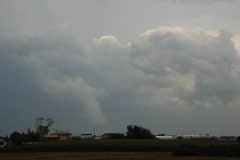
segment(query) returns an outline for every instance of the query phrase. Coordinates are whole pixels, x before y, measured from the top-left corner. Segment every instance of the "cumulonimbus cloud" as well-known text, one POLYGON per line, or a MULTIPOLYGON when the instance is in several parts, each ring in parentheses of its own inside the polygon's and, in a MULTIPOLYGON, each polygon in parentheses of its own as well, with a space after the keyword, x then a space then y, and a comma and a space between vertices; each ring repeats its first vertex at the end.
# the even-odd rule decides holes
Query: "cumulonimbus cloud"
POLYGON ((121 123, 125 124, 139 121, 148 124, 156 124, 161 119, 169 119, 169 115, 185 118, 185 114, 190 114, 199 110, 208 110, 209 117, 203 119, 203 123, 213 115, 212 110, 229 107, 231 112, 238 111, 240 87, 240 60, 232 40, 232 35, 226 31, 209 30, 202 28, 180 27, 161 26, 144 32, 127 46, 122 45, 116 37, 109 35, 94 39, 89 49, 66 40, 50 40, 46 37, 42 37, 35 40, 27 40, 23 42, 15 40, 6 40, 1 36, 2 44, 0 48, 0 68, 2 79, 0 86, 5 99, 1 103, 2 107, 0 112, 6 120, 6 115, 13 110, 23 111, 20 106, 25 106, 25 110, 31 110, 36 116, 40 112, 56 116, 56 120, 72 127, 81 124, 82 126, 93 125, 113 126, 121 123), (41 107, 33 102, 37 100, 43 103, 45 107, 41 107), (17 78, 16 88, 10 86, 14 83, 17 78), (67 116, 68 120, 60 118, 67 116), (14 100, 8 102, 7 98, 14 100))
POLYGON ((231 41, 231 34, 224 32, 207 30, 198 28, 176 27, 160 27, 158 28, 149 30, 140 35, 139 39, 131 44, 133 64, 147 75, 156 75, 159 79, 159 84, 163 83, 163 87, 159 87, 159 91, 157 92, 159 99, 159 105, 162 103, 161 96, 169 93, 165 91, 172 91, 168 94, 169 99, 180 100, 184 105, 188 104, 193 106, 198 105, 194 102, 201 102, 202 107, 216 106, 222 103, 216 102, 212 99, 223 102, 224 104, 229 100, 233 100, 235 95, 228 95, 233 92, 238 94, 239 90, 236 79, 232 77, 234 71, 239 65, 239 58, 232 42, 231 41), (226 83, 226 79, 229 79, 233 83, 226 83), (159 93, 160 89, 164 92, 159 93))

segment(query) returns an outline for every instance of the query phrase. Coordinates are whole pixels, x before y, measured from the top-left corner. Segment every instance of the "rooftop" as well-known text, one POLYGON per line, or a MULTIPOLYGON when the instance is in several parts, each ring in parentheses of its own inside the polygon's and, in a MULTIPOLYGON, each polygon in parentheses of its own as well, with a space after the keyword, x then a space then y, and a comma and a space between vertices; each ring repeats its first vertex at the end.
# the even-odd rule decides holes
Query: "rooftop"
POLYGON ((59 134, 64 135, 72 135, 72 133, 68 131, 64 130, 56 130, 56 131, 50 134, 51 135, 61 135, 59 134))

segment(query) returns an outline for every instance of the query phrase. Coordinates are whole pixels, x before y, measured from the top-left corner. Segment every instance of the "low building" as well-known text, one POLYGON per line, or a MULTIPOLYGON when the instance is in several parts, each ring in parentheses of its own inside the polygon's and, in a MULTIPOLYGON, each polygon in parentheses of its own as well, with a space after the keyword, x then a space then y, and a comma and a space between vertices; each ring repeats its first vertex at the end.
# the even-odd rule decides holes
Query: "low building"
POLYGON ((71 137, 72 133, 68 131, 64 130, 56 130, 55 132, 48 134, 50 135, 44 136, 49 140, 67 140, 71 139, 71 137))
POLYGON ((232 136, 222 136, 218 139, 220 140, 229 141, 237 141, 238 139, 238 137, 232 136))
POLYGON ((200 139, 211 140, 218 139, 218 136, 212 136, 208 134, 203 135, 205 134, 197 134, 195 135, 180 135, 176 138, 181 139, 187 139, 185 140, 192 139, 200 139))
POLYGON ((93 139, 94 135, 90 134, 92 133, 89 133, 85 134, 81 134, 80 138, 83 139, 93 139))
POLYGON ((106 133, 102 135, 102 138, 105 139, 114 139, 123 138, 126 136, 122 133, 106 133))
POLYGON ((176 136, 168 135, 156 135, 158 136, 154 136, 158 139, 165 140, 170 140, 177 139, 177 137, 176 136))
POLYGON ((180 137, 180 139, 199 139, 203 136, 199 135, 182 135, 177 137, 180 137))
POLYGON ((4 139, 0 137, 0 147, 4 147, 8 144, 7 143, 4 139))

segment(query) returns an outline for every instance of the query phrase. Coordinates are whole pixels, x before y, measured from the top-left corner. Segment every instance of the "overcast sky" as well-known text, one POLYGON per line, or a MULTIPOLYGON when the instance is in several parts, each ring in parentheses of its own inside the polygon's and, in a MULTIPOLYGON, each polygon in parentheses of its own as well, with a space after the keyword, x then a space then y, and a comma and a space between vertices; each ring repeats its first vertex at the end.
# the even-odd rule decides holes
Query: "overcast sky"
POLYGON ((125 132, 128 124, 136 124, 149 129, 155 134, 161 133, 172 134, 199 134, 226 135, 240 135, 240 29, 240 0, 234 0, 76 0, 0 0, 0 135, 4 136, 15 131, 25 131, 29 128, 34 129, 34 120, 38 117, 50 117, 54 119, 52 130, 70 130, 75 135, 92 132, 95 127, 96 134, 101 134, 105 132, 125 132))

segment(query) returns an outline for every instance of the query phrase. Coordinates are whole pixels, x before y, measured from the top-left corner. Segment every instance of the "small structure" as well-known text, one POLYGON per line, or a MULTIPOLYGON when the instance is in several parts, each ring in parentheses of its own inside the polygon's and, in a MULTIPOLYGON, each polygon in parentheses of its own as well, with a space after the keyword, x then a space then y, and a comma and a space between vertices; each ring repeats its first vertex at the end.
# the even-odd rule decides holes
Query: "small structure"
POLYGON ((49 140, 67 140, 71 139, 71 137, 72 133, 68 131, 64 130, 56 130, 55 132, 48 134, 50 135, 44 136, 49 140))
POLYGON ((90 133, 86 133, 88 134, 81 134, 80 138, 81 136, 81 139, 93 139, 94 137, 95 136, 90 133))
POLYGON ((159 135, 155 136, 157 139, 166 140, 170 140, 177 139, 177 137, 172 135, 159 135))
POLYGON ((122 133, 104 133, 102 136, 103 139, 114 139, 123 138, 126 136, 122 133))
POLYGON ((102 136, 94 136, 93 139, 98 140, 102 139, 102 136))
POLYGON ((8 144, 7 143, 4 139, 0 137, 0 147, 4 147, 8 144))
POLYGON ((234 136, 222 136, 218 139, 220 140, 227 141, 234 141, 238 140, 238 138, 234 136))
POLYGON ((193 135, 180 135, 176 138, 180 139, 184 139, 188 140, 195 139, 203 139, 208 140, 219 139, 219 136, 212 136, 208 134, 203 135, 205 134, 195 134, 193 135))

